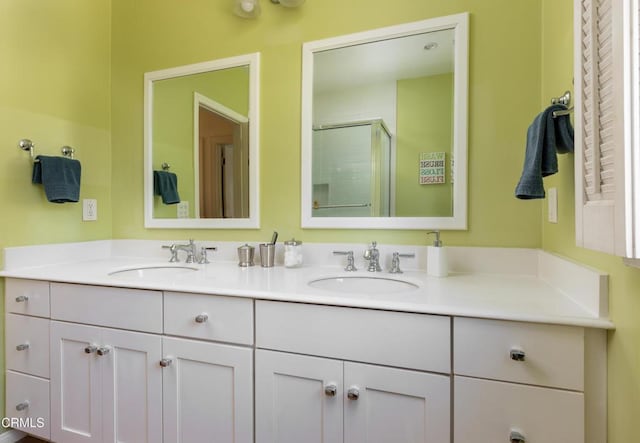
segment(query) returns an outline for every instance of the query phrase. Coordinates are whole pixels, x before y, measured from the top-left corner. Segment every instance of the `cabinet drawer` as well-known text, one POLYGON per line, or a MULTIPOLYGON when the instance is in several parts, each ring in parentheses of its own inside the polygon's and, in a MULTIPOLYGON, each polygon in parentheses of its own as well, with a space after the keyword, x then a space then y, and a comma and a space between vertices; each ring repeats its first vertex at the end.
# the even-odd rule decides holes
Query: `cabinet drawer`
POLYGON ((8 369, 26 373, 46 378, 49 378, 49 329, 50 321, 46 319, 13 314, 6 314, 6 364, 8 369))
POLYGON ((7 371, 6 374, 6 416, 10 421, 10 426, 49 441, 50 437, 49 381, 44 379, 28 375, 7 371))
POLYGON ((93 286, 55 283, 51 283, 51 317, 54 319, 94 325, 157 333, 162 333, 162 293, 157 291, 93 286))
POLYGON ((584 384, 584 329, 577 327, 462 318, 454 318, 454 374, 570 389, 582 391, 584 384), (512 351, 525 353, 520 360, 511 355, 512 351))
POLYGON ((7 278, 6 281, 5 305, 7 313, 15 313, 43 317, 49 317, 50 313, 49 292, 49 282, 33 280, 27 280, 7 278))
POLYGON ((584 441, 584 397, 582 393, 564 391, 553 389, 461 377, 454 377, 455 404, 454 411, 454 443, 473 442, 509 442, 511 432, 518 432, 525 437, 526 442, 563 443, 584 441))
POLYGON ((164 329, 166 334, 250 345, 253 344, 253 303, 252 299, 196 294, 190 294, 171 292, 164 292, 164 329))
POLYGON ((450 322, 449 317, 375 310, 265 301, 256 301, 256 345, 261 348, 278 350, 407 368, 446 373, 450 372, 450 322))

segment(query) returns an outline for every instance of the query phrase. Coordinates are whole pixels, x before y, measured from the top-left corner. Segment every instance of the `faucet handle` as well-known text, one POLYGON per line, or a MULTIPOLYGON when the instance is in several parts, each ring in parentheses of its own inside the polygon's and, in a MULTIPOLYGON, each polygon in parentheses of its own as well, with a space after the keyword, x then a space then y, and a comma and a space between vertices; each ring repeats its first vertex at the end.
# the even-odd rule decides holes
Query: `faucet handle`
POLYGON ((400 274, 404 272, 400 269, 400 257, 411 258, 415 258, 415 253, 406 253, 402 254, 398 252, 394 252, 392 255, 392 263, 391 268, 388 272, 394 274, 400 274))
POLYGON ((345 271, 350 272, 357 271, 357 268, 355 267, 354 252, 351 250, 348 251, 333 251, 334 256, 335 255, 346 255, 347 257, 347 264, 345 268, 344 269, 345 271))
POLYGON ((201 249, 200 259, 198 261, 199 264, 208 264, 210 263, 207 256, 207 251, 216 251, 218 247, 206 247, 202 246, 201 249))
POLYGON ((165 249, 169 249, 171 254, 171 256, 169 262, 179 262, 179 260, 177 254, 177 248, 175 244, 170 244, 172 245, 163 245, 162 248, 165 249))

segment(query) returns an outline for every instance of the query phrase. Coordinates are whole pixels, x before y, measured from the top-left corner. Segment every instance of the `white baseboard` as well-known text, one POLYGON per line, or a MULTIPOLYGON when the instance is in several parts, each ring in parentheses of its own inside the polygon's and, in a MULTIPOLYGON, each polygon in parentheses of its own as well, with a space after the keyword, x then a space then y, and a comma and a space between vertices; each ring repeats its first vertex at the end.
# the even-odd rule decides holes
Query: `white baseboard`
POLYGON ((27 435, 25 433, 12 429, 0 434, 0 443, 13 443, 17 442, 21 439, 27 435))

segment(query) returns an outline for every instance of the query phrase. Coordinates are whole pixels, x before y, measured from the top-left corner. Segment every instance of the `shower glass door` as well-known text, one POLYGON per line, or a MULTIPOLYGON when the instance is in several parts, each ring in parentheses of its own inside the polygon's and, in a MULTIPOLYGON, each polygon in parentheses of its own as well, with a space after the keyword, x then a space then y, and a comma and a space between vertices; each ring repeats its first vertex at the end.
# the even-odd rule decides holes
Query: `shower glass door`
POLYGON ((375 121, 326 126, 314 129, 313 138, 313 217, 351 217, 390 216, 390 136, 379 119, 375 121))

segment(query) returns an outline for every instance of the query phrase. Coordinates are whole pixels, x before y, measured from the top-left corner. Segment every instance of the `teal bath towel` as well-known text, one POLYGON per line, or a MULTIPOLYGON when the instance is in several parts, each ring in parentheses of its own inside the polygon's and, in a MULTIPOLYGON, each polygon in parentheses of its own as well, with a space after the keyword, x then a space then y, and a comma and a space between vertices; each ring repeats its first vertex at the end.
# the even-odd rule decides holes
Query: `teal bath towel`
POLYGON ((44 188, 45 194, 49 202, 55 203, 78 202, 80 190, 81 168, 81 163, 77 160, 61 157, 55 157, 39 155, 33 165, 32 183, 37 184, 42 184, 44 188))
POLYGON ((525 158, 522 175, 515 191, 516 197, 520 199, 538 199, 546 197, 543 185, 543 177, 557 173, 558 169, 557 153, 568 153, 574 151, 574 134, 568 114, 554 117, 552 112, 566 110, 566 106, 558 104, 550 106, 537 116, 528 128, 525 158))
POLYGON ((153 171, 154 183, 154 194, 161 196, 163 203, 168 205, 180 203, 180 198, 178 193, 177 174, 165 171, 153 171))

